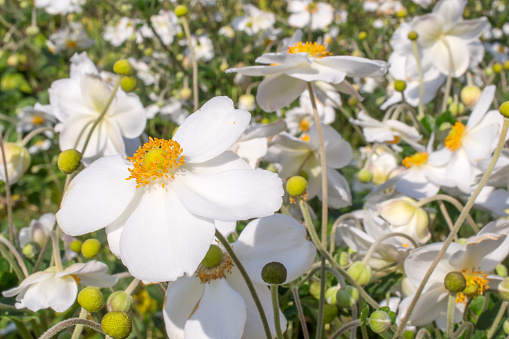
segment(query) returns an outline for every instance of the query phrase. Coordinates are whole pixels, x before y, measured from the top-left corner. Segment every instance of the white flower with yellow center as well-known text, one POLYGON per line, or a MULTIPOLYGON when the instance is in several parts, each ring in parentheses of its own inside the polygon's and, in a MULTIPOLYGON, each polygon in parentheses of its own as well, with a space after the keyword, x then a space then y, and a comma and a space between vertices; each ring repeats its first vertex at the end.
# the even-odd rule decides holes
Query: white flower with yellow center
POLYGON ((379 77, 386 73, 387 65, 384 61, 374 61, 362 58, 349 56, 332 56, 325 45, 307 42, 305 44, 299 42, 280 53, 268 53, 258 57, 255 61, 266 65, 230 69, 225 72, 237 72, 250 76, 269 76, 260 83, 257 93, 257 102, 264 111, 271 112, 284 107, 292 102, 307 89, 307 82, 321 81, 331 84, 338 91, 353 95, 358 95, 354 88, 346 81, 344 77, 379 77))
MULTIPOLYGON (((181 278, 169 283, 163 313, 168 338, 259 338, 265 337, 261 320, 253 299, 239 271, 227 253, 218 258, 216 265, 200 265, 194 276, 181 278)), ((293 218, 285 215, 277 214, 272 216, 255 220, 249 223, 236 241, 232 245, 235 252, 251 279, 259 297, 267 318, 273 337, 276 333, 270 293, 266 283, 261 278, 262 268, 268 263, 276 261, 283 264, 287 270, 287 282, 295 280, 310 268, 316 255, 316 250, 313 244, 306 239, 306 232, 303 226, 293 218)), ((286 327, 286 320, 280 311, 281 327, 282 332, 286 327)))
POLYGON ((24 279, 18 287, 2 292, 4 297, 10 297, 17 296, 15 306, 17 309, 26 308, 34 312, 43 309, 51 308, 57 312, 63 312, 73 305, 76 299, 78 291, 78 282, 88 286, 103 287, 110 287, 116 284, 117 280, 117 276, 112 276, 105 273, 108 271, 108 266, 101 262, 95 261, 91 261, 86 263, 76 263, 67 268, 62 271, 58 271, 56 267, 50 267, 44 271, 37 272, 24 279))
POLYGON ((331 24, 334 18, 334 9, 330 4, 323 2, 315 2, 311 0, 290 0, 288 3, 288 11, 292 13, 288 19, 288 24, 293 27, 301 28, 308 27, 313 31, 326 29, 331 24))
POLYGON ((257 34, 261 31, 269 30, 274 24, 276 20, 275 15, 272 13, 266 12, 259 9, 253 5, 249 4, 246 4, 243 6, 244 16, 235 18, 232 23, 232 27, 236 30, 245 32, 247 35, 251 36, 257 34))
POLYGON ((243 133, 251 118, 248 111, 234 109, 233 103, 228 97, 216 97, 207 102, 201 109, 189 116, 179 128, 172 140, 152 139, 140 148, 128 162, 118 156, 104 157, 96 161, 75 177, 66 192, 57 216, 58 224, 68 235, 79 235, 105 228, 111 251, 121 258, 133 276, 145 280, 154 282, 174 280, 181 276, 193 274, 206 253, 214 237, 215 229, 214 220, 229 222, 270 215, 280 208, 283 192, 282 183, 276 174, 263 170, 254 170, 244 161, 232 152, 226 151, 243 133))

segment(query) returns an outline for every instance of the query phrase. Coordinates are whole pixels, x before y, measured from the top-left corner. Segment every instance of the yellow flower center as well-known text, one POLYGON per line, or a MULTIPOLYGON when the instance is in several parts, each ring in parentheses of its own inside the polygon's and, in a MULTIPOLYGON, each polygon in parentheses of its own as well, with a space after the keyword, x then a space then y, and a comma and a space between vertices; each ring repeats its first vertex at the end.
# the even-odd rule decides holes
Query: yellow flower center
POLYGON ((389 141, 385 141, 385 143, 392 144, 397 144, 399 143, 401 139, 397 136, 394 136, 394 139, 389 141))
POLYGON ((460 122, 456 122, 454 126, 451 129, 451 130, 445 140, 445 146, 451 150, 452 151, 456 151, 460 146, 461 148, 461 141, 463 137, 466 133, 466 126, 464 125, 460 122))
POLYGON ((221 261, 215 266, 209 268, 200 264, 197 269, 195 275, 200 279, 202 283, 210 283, 211 280, 226 278, 226 273, 231 273, 231 270, 234 266, 233 261, 227 253, 223 253, 223 257, 221 261))
POLYGON ((317 5, 314 3, 312 3, 308 5, 306 9, 307 9, 308 12, 313 13, 317 12, 318 10, 317 5))
POLYGON ((409 156, 404 159, 403 158, 402 164, 407 168, 409 168, 415 166, 420 166, 426 164, 428 160, 428 154, 425 152, 419 152, 411 156, 409 156))
POLYGON ((309 120, 308 122, 306 119, 302 119, 304 120, 301 120, 299 126, 300 130, 304 132, 309 130, 310 126, 309 120))
POLYGON ((68 40, 67 42, 66 40, 66 47, 69 48, 76 48, 77 46, 77 42, 72 40, 68 40))
POLYGON ((302 140, 308 142, 310 141, 310 136, 308 134, 304 134, 299 138, 302 140))
POLYGON ((296 44, 288 48, 288 53, 294 54, 299 53, 308 53, 310 57, 317 58, 321 58, 330 55, 332 55, 332 53, 328 52, 325 45, 320 45, 315 42, 313 43, 307 42, 303 45, 301 41, 296 44))
MULTIPOLYGON (((125 180, 135 179, 138 184, 136 188, 143 186, 159 178, 173 179, 178 167, 184 164, 185 155, 181 155, 183 150, 177 142, 173 140, 167 140, 155 138, 149 138, 149 141, 139 148, 133 156, 127 158, 133 165, 133 169, 129 168, 130 176, 125 180)), ((164 188, 164 179, 161 186, 164 188)))
POLYGON ((32 119, 32 123, 35 125, 39 125, 43 123, 44 123, 45 119, 40 116, 35 115, 32 119))
POLYGON ((489 287, 488 285, 489 281, 487 278, 487 274, 480 270, 480 266, 476 272, 475 267, 470 270, 466 269, 462 270, 461 272, 464 276, 466 280, 466 287, 464 291, 458 293, 456 299, 456 303, 464 302, 467 297, 474 298, 479 295, 482 295, 489 287))

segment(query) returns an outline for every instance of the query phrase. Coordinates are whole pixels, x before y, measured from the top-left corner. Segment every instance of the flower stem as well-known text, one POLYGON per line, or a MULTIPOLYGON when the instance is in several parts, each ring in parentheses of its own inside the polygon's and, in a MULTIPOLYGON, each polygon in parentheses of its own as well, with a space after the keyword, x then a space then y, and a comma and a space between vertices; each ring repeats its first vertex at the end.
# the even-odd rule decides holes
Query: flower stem
POLYGON ((52 231, 51 234, 53 250, 53 256, 58 273, 59 272, 63 271, 63 268, 61 260, 60 253, 59 244, 57 234, 55 231, 52 231))
POLYGON ((410 236, 406 234, 397 232, 386 234, 385 235, 379 238, 372 244, 364 258, 362 262, 362 263, 366 265, 379 245, 385 240, 391 237, 400 236, 398 237, 403 237, 407 239, 413 244, 414 248, 418 248, 418 245, 414 239, 410 236))
POLYGON ((49 127, 43 127, 34 130, 25 136, 22 140, 20 144, 21 147, 25 147, 31 139, 35 136, 39 134, 47 131, 51 131, 54 132, 54 129, 49 127))
POLYGON ((65 329, 76 325, 81 324, 87 327, 91 328, 97 332, 104 334, 102 330, 101 325, 93 321, 87 319, 75 318, 71 318, 58 323, 52 327, 42 335, 39 339, 50 339, 52 338, 61 331, 65 329))
POLYGON ((283 339, 283 335, 281 329, 279 313, 279 309, 278 290, 278 285, 276 284, 271 284, 270 286, 271 294, 273 309, 274 316, 274 320, 277 336, 278 339, 283 339))
POLYGON ((452 52, 449 45, 445 39, 442 40, 446 46, 448 51, 449 59, 449 70, 447 78, 446 84, 442 106, 441 113, 445 112, 447 108, 447 102, 449 97, 450 89, 451 91, 452 79, 453 67, 452 52))
POLYGON ((487 182, 496 163, 499 157, 505 142, 505 138, 509 128, 509 119, 504 118, 502 129, 494 154, 480 182, 475 190, 469 198, 464 208, 461 212, 454 226, 441 249, 429 268, 415 293, 414 297, 409 306, 405 315, 401 320, 397 331, 394 337, 398 337, 402 333, 421 294, 432 273, 445 253, 447 249, 452 242, 473 205, 480 192, 487 182))
POLYGON ((2 161, 4 169, 5 177, 6 202, 8 222, 9 238, 10 243, 14 243, 15 239, 15 231, 12 218, 12 204, 11 195, 10 184, 7 165, 4 145, 3 140, 3 135, 0 129, 0 150, 2 154, 2 161))
POLYGON ((1 234, 0 236, 0 242, 4 244, 12 254, 15 258, 25 277, 27 277, 29 274, 24 262, 21 256, 16 250, 14 246, 6 239, 1 234))
POLYGON ((343 326, 337 331, 332 335, 331 339, 333 339, 337 338, 344 333, 351 329, 361 326, 361 321, 359 318, 348 323, 343 326))
POLYGON ((417 68, 419 79, 419 94, 418 115, 418 119, 422 119, 424 116, 423 100, 424 92, 424 86, 423 73, 421 64, 419 56, 417 41, 413 40, 412 43, 413 50, 417 68))
POLYGON ((190 52, 193 70, 193 97, 194 111, 198 110, 199 101, 198 84, 198 69, 195 51, 192 42, 192 37, 190 31, 189 25, 187 20, 184 15, 183 17, 181 17, 182 21, 182 25, 184 29, 190 52))
POLYGON ((135 278, 129 285, 125 290, 125 293, 129 295, 133 294, 132 293, 136 288, 139 285, 140 281, 139 279, 135 278))
POLYGON ((298 312, 299 319, 300 321, 304 339, 309 339, 309 335, 306 322, 305 316, 303 312, 302 305, 299 296, 298 291, 298 287, 296 286, 292 286, 291 290, 294 297, 294 302, 298 312))
POLYGON ((0 244, 0 253, 1 257, 7 260, 11 267, 14 272, 18 278, 18 279, 23 280, 24 278, 23 274, 20 269, 16 262, 12 257, 7 249, 6 250, 2 244, 0 244))
MULTIPOLYGON (((72 335, 71 339, 79 339, 80 336, 84 326, 83 324, 77 324, 72 335)), ((81 308, 81 310, 79 316, 80 319, 87 319, 88 313, 85 309, 81 308)))
POLYGON ((497 328, 507 308, 509 302, 507 301, 503 301, 494 321, 492 325, 488 331, 487 335, 487 339, 491 339, 494 335, 497 328))
POLYGON ((254 286, 247 272, 240 261, 227 240, 216 228, 215 235, 216 237, 221 243, 239 270, 246 283, 249 290, 252 296, 260 316, 265 332, 267 339, 271 339, 272 337, 266 316, 262 305, 256 291, 254 286))
POLYGON ((329 253, 333 253, 335 249, 335 234, 337 229, 342 222, 347 219, 352 219, 355 223, 356 227, 361 230, 362 230, 362 226, 359 220, 354 215, 350 213, 346 213, 337 218, 332 227, 331 232, 331 237, 330 248, 329 253))
POLYGON ((457 293, 450 292, 449 295, 448 300, 447 317, 447 321, 446 334, 448 338, 451 338, 453 334, 454 328, 454 322, 455 318, 454 313, 455 315, 456 295, 457 293))

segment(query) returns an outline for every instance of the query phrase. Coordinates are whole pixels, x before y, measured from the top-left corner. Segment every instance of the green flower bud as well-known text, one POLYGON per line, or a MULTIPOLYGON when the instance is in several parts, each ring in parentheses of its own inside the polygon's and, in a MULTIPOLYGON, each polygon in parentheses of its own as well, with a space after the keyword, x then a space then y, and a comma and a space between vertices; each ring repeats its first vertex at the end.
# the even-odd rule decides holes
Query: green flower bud
POLYGON ((82 245, 81 252, 83 256, 87 258, 91 258, 98 254, 98 253, 101 248, 101 244, 98 239, 92 238, 91 239, 87 239, 82 245))
POLYGON ((414 31, 410 31, 412 32, 408 33, 408 39, 409 39, 413 41, 417 40, 418 38, 418 33, 414 31))
POLYGON ((370 317, 369 320, 369 325, 373 332, 378 333, 382 333, 388 330, 392 324, 392 320, 389 314, 383 311, 379 310, 373 312, 370 317))
POLYGON ((118 311, 121 312, 125 312, 125 313, 129 312, 133 304, 133 300, 132 296, 128 294, 124 291, 116 291, 109 296, 107 300, 107 308, 108 312, 118 311))
POLYGON ((79 253, 81 250, 83 242, 80 240, 73 240, 70 245, 70 249, 74 252, 79 253))
POLYGON ((207 268, 211 268, 216 266, 222 261, 223 257, 223 252, 221 248, 219 246, 212 244, 209 249, 206 255, 202 261, 201 264, 207 268))
POLYGON ((499 109, 499 111, 505 118, 509 118, 509 101, 505 101, 507 102, 502 103, 499 109))
POLYGON ((30 259, 32 259, 37 255, 40 250, 40 246, 37 242, 33 241, 32 241, 28 243, 23 247, 22 252, 24 256, 30 259))
POLYGON ((286 189, 288 193, 292 196, 298 196, 304 193, 307 188, 307 181, 304 177, 300 176, 293 176, 287 181, 286 185, 286 189))
POLYGON ((444 280, 444 284, 445 288, 451 292, 456 293, 464 291, 466 286, 467 286, 466 281, 466 279, 462 273, 458 272, 450 272, 445 276, 444 280))
POLYGON ((394 86, 395 90, 399 92, 403 92, 406 88, 406 82, 401 80, 397 80, 396 82, 395 80, 394 86))
POLYGON ((314 298, 318 300, 320 297, 320 293, 321 289, 320 282, 315 282, 317 281, 313 282, 309 285, 309 292, 314 298))
POLYGON ((98 311, 103 307, 104 303, 104 299, 103 295, 99 289, 95 287, 85 287, 78 295, 77 300, 81 307, 90 313, 93 313, 98 311))
POLYGON ((334 258, 339 265, 343 267, 344 267, 348 266, 351 262, 348 252, 342 251, 334 256, 334 258))
POLYGON ((188 10, 186 6, 184 5, 179 5, 175 7, 174 12, 177 17, 181 17, 187 14, 188 12, 188 10))
POLYGON ((509 319, 506 319, 503 324, 503 329, 505 334, 508 335, 509 335, 509 319))
POLYGON ((347 101, 347 104, 351 107, 353 107, 357 105, 359 101, 359 99, 358 98, 354 96, 350 96, 347 101))
POLYGON ((407 8, 404 8, 400 10, 396 13, 397 18, 405 18, 408 14, 407 10, 405 9, 407 8))
POLYGON ((480 88, 478 86, 470 85, 472 86, 467 86, 462 89, 460 93, 460 97, 462 102, 465 106, 470 107, 476 104, 480 97, 482 92, 480 88))
POLYGON ((509 301, 509 278, 507 277, 506 277, 499 283, 498 287, 498 291, 501 298, 506 301, 509 301))
POLYGON ((127 59, 121 59, 117 61, 116 61, 113 66, 113 71, 118 74, 127 76, 132 74, 133 70, 133 69, 130 63, 127 59))
POLYGON ((338 306, 349 309, 354 305, 356 305, 359 299, 359 294, 358 290, 354 287, 350 286, 346 286, 346 287, 339 290, 336 295, 336 302, 338 306))
POLYGON ((465 106, 460 102, 456 103, 455 101, 448 106, 448 110, 450 111, 453 116, 455 116, 463 114, 465 110, 465 106))
POLYGON ((506 266, 502 264, 498 264, 495 268, 496 274, 502 277, 507 277, 509 274, 508 270, 506 266))
POLYGON ((331 304, 324 304, 323 313, 323 320, 325 324, 331 323, 338 315, 338 310, 336 306, 331 304))
POLYGON ((265 265, 262 270, 261 275, 262 278, 266 283, 278 285, 282 284, 286 281, 287 277, 287 269, 282 263, 278 262, 272 262, 265 265))
POLYGON ((367 35, 368 34, 364 31, 360 31, 362 32, 359 32, 358 37, 361 41, 362 40, 366 39, 367 35))
POLYGON ((104 333, 108 335, 114 339, 123 339, 128 337, 132 330, 132 324, 131 320, 127 314, 123 312, 114 311, 106 314, 103 318, 101 322, 101 326, 104 333))
MULTIPOLYGON (((31 159, 29 153, 27 149, 15 143, 4 142, 3 147, 4 145, 5 156, 8 178, 11 185, 17 182, 27 170, 30 164, 31 159)), ((0 181, 6 182, 5 167, 2 156, 0 156, 0 181)))
POLYGON ((359 261, 355 262, 348 268, 347 273, 362 286, 368 284, 372 277, 373 276, 371 267, 359 261))
POLYGON ((28 27, 27 27, 26 31, 27 35, 32 36, 34 36, 38 34, 40 30, 39 29, 37 26, 33 25, 32 25, 28 27))
POLYGON ((360 181, 366 183, 371 182, 373 179, 373 173, 368 169, 363 168, 358 172, 357 176, 360 181))
POLYGON ((131 76, 127 76, 121 79, 121 87, 126 93, 131 92, 135 90, 137 85, 137 79, 131 76))
POLYGON ((58 168, 63 172, 67 174, 73 173, 79 166, 82 158, 82 154, 78 150, 74 149, 68 149, 61 152, 58 157, 57 164, 58 168))
POLYGON ((340 285, 335 285, 337 286, 333 286, 327 289, 325 293, 325 299, 327 303, 336 305, 336 296, 341 287, 340 285))
POLYGON ((503 69, 503 68, 502 64, 498 63, 494 63, 496 64, 493 64, 493 71, 497 74, 501 73, 503 69))
POLYGON ((181 98, 185 100, 189 99, 192 93, 192 91, 189 87, 185 87, 180 90, 180 94, 181 98))

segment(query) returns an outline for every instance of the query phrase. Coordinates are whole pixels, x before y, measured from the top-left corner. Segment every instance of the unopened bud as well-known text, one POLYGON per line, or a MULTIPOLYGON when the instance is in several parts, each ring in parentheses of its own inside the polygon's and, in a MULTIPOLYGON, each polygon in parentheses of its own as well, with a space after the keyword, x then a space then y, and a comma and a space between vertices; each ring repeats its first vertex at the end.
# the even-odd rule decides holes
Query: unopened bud
POLYGON ((97 239, 93 238, 89 239, 87 239, 82 245, 81 252, 83 256, 87 258, 91 258, 98 254, 99 251, 101 247, 101 243, 97 239))
POLYGON ((499 283, 498 287, 498 291, 501 298, 506 301, 509 301, 509 278, 506 277, 499 283))
POLYGON ((503 329, 505 334, 508 335, 509 335, 509 320, 507 319, 506 319, 503 324, 503 329))
POLYGON ((455 101, 448 106, 448 110, 450 111, 453 116, 457 116, 463 114, 465 110, 465 106, 460 102, 456 103, 455 101))
POLYGON ((137 79, 131 76, 127 76, 121 79, 121 89, 127 93, 131 92, 135 90, 137 85, 137 79))
POLYGON ((222 261, 223 257, 223 252, 221 248, 219 246, 212 244, 210 246, 208 251, 201 263, 204 267, 211 268, 216 266, 222 261))
POLYGON ((341 287, 340 285, 335 285, 337 286, 333 286, 327 289, 325 293, 325 299, 327 303, 332 304, 336 304, 336 297, 337 293, 341 287))
POLYGON ((113 71, 118 74, 127 76, 132 74, 133 69, 130 63, 127 59, 121 59, 117 61, 116 61, 113 66, 113 71))
POLYGON ((58 168, 63 172, 67 174, 73 173, 79 166, 82 158, 82 154, 78 150, 74 149, 68 149, 61 152, 58 157, 57 164, 58 168))
POLYGON ((373 332, 378 333, 382 333, 386 331, 390 328, 392 324, 392 320, 389 314, 384 311, 380 310, 376 310, 378 311, 373 312, 370 317, 369 320, 369 325, 373 332))
POLYGON ((503 277, 507 277, 509 274, 508 270, 506 266, 502 264, 498 264, 495 268, 496 274, 499 276, 503 277))
POLYGON ((133 300, 132 296, 128 294, 124 291, 116 291, 109 296, 107 300, 107 308, 108 312, 116 311, 125 312, 125 313, 129 312, 133 304, 133 300))
POLYGON ((238 108, 250 111, 256 109, 255 98, 252 94, 244 94, 239 97, 238 104, 238 108))
POLYGON ((353 107, 357 105, 359 101, 359 99, 358 98, 354 96, 350 96, 347 101, 347 104, 351 107, 353 107))
POLYGON ((367 35, 368 34, 364 31, 360 31, 362 32, 359 32, 358 37, 361 41, 362 40, 366 39, 367 35))
POLYGON ((395 90, 399 92, 403 92, 406 88, 406 82, 401 80, 397 80, 396 82, 395 80, 394 86, 395 90))
POLYGON ((79 253, 81 250, 83 242, 80 240, 73 240, 70 245, 70 249, 74 252, 79 253))
POLYGON ((461 100, 464 105, 468 107, 471 107, 476 104, 480 97, 482 92, 480 88, 478 86, 470 85, 472 86, 467 86, 462 89, 460 95, 461 100))
POLYGON ((445 288, 451 292, 456 293, 464 291, 466 286, 466 279, 462 273, 458 272, 448 272, 444 279, 444 284, 445 288))
POLYGON ((278 262, 272 262, 265 265, 262 270, 261 276, 264 281, 269 284, 281 285, 286 281, 287 277, 287 269, 282 263, 278 262))
POLYGON ((103 332, 114 339, 124 339, 128 337, 132 330, 132 324, 131 320, 127 314, 123 312, 114 311, 106 314, 101 321, 101 325, 103 332))
POLYGON ((338 306, 349 309, 356 305, 359 299, 359 292, 355 287, 349 286, 345 286, 345 287, 339 290, 338 291, 336 295, 336 302, 338 306))
POLYGON ((347 273, 362 286, 368 284, 373 276, 371 267, 359 261, 352 263, 352 265, 348 268, 347 273))
POLYGON ((179 5, 175 7, 174 12, 177 17, 181 17, 187 14, 188 12, 188 10, 186 6, 184 5, 179 5))
POLYGON ((91 287, 89 286, 80 291, 78 295, 77 300, 81 307, 90 313, 93 313, 98 311, 103 307, 104 303, 104 299, 103 295, 99 289, 95 287, 91 287))
POLYGON ((360 170, 357 175, 359 180, 362 182, 367 183, 372 181, 373 179, 373 173, 368 169, 363 168, 363 169, 360 170))
POLYGON ((37 255, 40 250, 40 246, 37 242, 33 241, 32 241, 28 243, 23 247, 22 252, 24 256, 30 259, 32 259, 37 255))
POLYGON ((499 111, 505 118, 509 118, 509 101, 506 101, 500 105, 499 111))
POLYGON ((300 176, 293 176, 287 181, 286 185, 286 189, 288 193, 292 196, 298 196, 304 193, 307 188, 307 181, 304 177, 300 176))
POLYGON ((418 39, 418 33, 414 31, 412 31, 408 33, 408 39, 414 41, 418 39))
POLYGON ((494 63, 496 64, 493 64, 493 71, 497 74, 501 73, 503 69, 503 68, 502 64, 498 63, 494 63))

